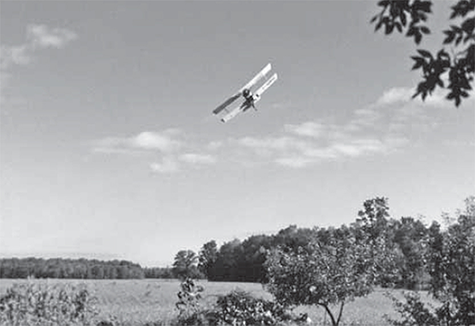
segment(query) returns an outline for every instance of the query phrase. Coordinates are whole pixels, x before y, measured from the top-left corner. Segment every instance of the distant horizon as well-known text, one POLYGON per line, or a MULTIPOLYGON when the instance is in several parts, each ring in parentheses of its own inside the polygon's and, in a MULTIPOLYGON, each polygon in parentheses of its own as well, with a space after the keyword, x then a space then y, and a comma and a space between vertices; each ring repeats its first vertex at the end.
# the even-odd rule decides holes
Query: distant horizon
MULTIPOLYGON (((178 251, 172 254, 169 260, 161 262, 157 261, 157 263, 153 265, 139 261, 130 257, 122 257, 118 254, 96 253, 64 252, 65 253, 55 252, 43 253, 39 252, 35 253, 4 253, 0 251, 0 259, 19 258, 31 258, 54 259, 85 259, 105 261, 123 260, 138 264, 143 268, 171 268, 173 264, 173 259, 178 251)), ((230 239, 221 241, 221 243, 217 243, 218 248, 225 243, 236 239, 243 241, 249 237, 256 235, 266 235, 270 236, 276 234, 280 231, 295 224, 289 224, 288 226, 276 231, 260 232, 251 232, 244 237, 234 237, 230 239)), ((399 217, 389 216, 389 218, 398 220, 404 217, 411 217, 416 220, 420 220, 424 225, 429 226, 433 222, 437 222, 444 228, 444 223, 442 214, 438 219, 429 220, 424 216, 419 215, 417 216, 401 216, 399 217)), ((459 210, 463 210, 465 207, 461 206, 453 212, 442 212, 452 217, 459 210)), ((199 249, 187 248, 182 248, 179 250, 192 250, 199 256, 199 249)), ((301 228, 318 228, 323 226, 313 225, 315 226, 303 227, 301 228)), ((328 225, 334 227, 339 227, 342 225, 328 225)), ((352 223, 356 221, 357 215, 355 213, 355 219, 352 223)), ((208 242, 216 239, 209 239, 208 242)), ((295 225, 299 228, 301 226, 295 225)))

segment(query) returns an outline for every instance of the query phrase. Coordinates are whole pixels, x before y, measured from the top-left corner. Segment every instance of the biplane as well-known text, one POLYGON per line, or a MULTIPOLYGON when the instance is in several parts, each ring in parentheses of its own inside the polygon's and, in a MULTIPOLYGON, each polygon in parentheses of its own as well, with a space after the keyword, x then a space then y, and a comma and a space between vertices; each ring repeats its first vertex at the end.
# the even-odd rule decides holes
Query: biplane
POLYGON ((256 110, 255 104, 261 99, 261 95, 277 80, 277 75, 275 72, 269 79, 267 76, 271 69, 271 64, 269 63, 253 78, 245 85, 212 112, 216 115, 220 114, 223 110, 227 113, 222 116, 221 121, 226 122, 230 120, 240 113, 246 111, 252 107, 256 110), (229 111, 227 107, 239 99, 244 100, 240 105, 229 111), (266 80, 257 89, 257 86, 262 79, 266 80))

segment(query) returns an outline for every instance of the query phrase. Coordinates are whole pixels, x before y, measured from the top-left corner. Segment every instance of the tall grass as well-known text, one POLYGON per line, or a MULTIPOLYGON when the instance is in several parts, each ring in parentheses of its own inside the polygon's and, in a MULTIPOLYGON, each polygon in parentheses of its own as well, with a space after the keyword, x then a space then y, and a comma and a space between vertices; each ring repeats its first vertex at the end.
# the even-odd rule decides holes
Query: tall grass
MULTIPOLYGON (((158 280, 154 279, 136 280, 50 280, 46 281, 38 280, 14 280, 0 279, 0 298, 14 283, 23 284, 34 284, 36 289, 46 286, 50 289, 48 293, 52 293, 62 287, 73 289, 87 289, 91 299, 95 296, 94 307, 97 313, 93 316, 96 321, 105 320, 114 322, 114 325, 141 326, 148 325, 169 325, 175 320, 179 312, 175 305, 178 300, 177 293, 180 289, 180 282, 176 280, 158 280)), ((399 317, 393 306, 391 300, 385 295, 386 289, 378 289, 366 297, 360 298, 346 304, 341 324, 347 326, 365 325, 390 326, 384 317, 386 315, 394 319, 399 317)), ((236 290, 246 291, 255 297, 269 300, 273 298, 260 284, 252 283, 213 282, 199 281, 197 282, 204 287, 202 305, 210 307, 215 303, 219 295, 224 295, 236 290)), ((307 313, 312 321, 311 325, 330 325, 330 321, 326 319, 324 310, 314 306, 302 306, 295 309, 296 314, 307 313)), ((403 299, 402 291, 396 290, 390 290, 391 295, 403 299)), ((60 325, 75 325, 72 320, 69 324, 65 323, 60 325)), ((424 300, 430 300, 427 296, 422 295, 424 300)), ((40 324, 50 326, 55 324, 40 324)))

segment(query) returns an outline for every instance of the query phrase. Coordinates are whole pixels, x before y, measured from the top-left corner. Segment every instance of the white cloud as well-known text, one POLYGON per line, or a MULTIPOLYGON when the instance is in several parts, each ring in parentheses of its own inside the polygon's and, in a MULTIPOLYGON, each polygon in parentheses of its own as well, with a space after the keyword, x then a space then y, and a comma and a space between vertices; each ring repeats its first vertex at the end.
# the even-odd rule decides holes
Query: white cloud
POLYGON ((316 138, 320 136, 324 133, 326 129, 324 125, 320 123, 309 121, 310 122, 306 122, 299 125, 295 125, 289 124, 285 125, 284 128, 286 131, 296 135, 303 136, 314 137, 316 138))
POLYGON ((153 162, 149 165, 152 172, 161 173, 172 173, 184 170, 185 168, 201 166, 213 164, 217 162, 217 157, 207 152, 209 145, 202 149, 197 145, 185 140, 184 134, 179 129, 172 128, 159 131, 145 131, 129 137, 107 137, 93 142, 91 150, 97 153, 110 154, 137 155, 143 158, 150 159, 152 156, 153 162))
POLYGON ((208 144, 206 147, 208 150, 215 151, 221 148, 224 144, 224 142, 222 141, 213 141, 209 143, 208 144))
POLYGON ((153 172, 166 174, 164 173, 174 173, 179 171, 179 164, 174 159, 169 157, 164 157, 160 163, 155 162, 155 163, 150 164, 150 167, 152 171, 153 172))
POLYGON ((45 25, 29 25, 27 29, 27 39, 29 40, 32 47, 49 48, 47 47, 61 48, 71 41, 77 38, 77 34, 69 30, 60 28, 50 28, 45 25))
POLYGON ((164 152, 169 152, 173 151, 177 149, 181 146, 181 142, 170 137, 170 133, 166 131, 162 133, 153 132, 145 131, 130 139, 131 146, 137 148, 147 150, 158 150, 164 152))
POLYGON ((292 157, 286 157, 278 158, 274 161, 278 164, 286 167, 295 168, 302 168, 307 166, 312 163, 312 160, 311 160, 304 156, 294 156, 292 157))
POLYGON ((31 59, 29 53, 29 48, 27 44, 25 44, 18 46, 8 46, 2 45, 0 48, 0 69, 4 70, 15 64, 16 65, 25 65, 30 63, 31 59))
POLYGON ((51 29, 45 25, 29 25, 27 28, 26 42, 22 44, 14 46, 2 45, 0 47, 0 102, 2 105, 2 112, 6 112, 6 107, 12 108, 11 104, 20 101, 16 98, 12 98, 4 93, 12 76, 10 69, 16 65, 27 65, 31 63, 33 59, 35 51, 51 47, 57 49, 62 48, 67 44, 77 38, 77 34, 67 29, 55 28, 51 29))
POLYGON ((413 89, 404 87, 396 87, 388 90, 383 93, 383 94, 376 102, 377 105, 390 105, 392 104, 405 102, 409 101, 414 93, 413 89))
POLYGON ((94 142, 93 146, 93 150, 97 152, 108 153, 115 153, 124 154, 142 152, 153 152, 170 153, 179 150, 183 144, 182 140, 177 139, 177 129, 168 129, 161 132, 144 131, 134 136, 128 137, 108 137, 94 142))
POLYGON ((12 65, 25 65, 30 63, 34 53, 37 49, 54 48, 60 49, 77 38, 77 34, 72 31, 66 29, 56 28, 51 29, 45 25, 28 25, 27 30, 26 43, 15 46, 2 45, 0 51, 0 68, 3 70, 9 69, 12 65))
POLYGON ((180 156, 180 160, 187 163, 194 164, 212 164, 217 162, 216 158, 211 155, 207 154, 191 153, 186 153, 181 155, 180 156))
POLYGON ((269 151, 269 150, 276 151, 288 150, 297 147, 302 146, 303 142, 293 137, 285 136, 280 136, 276 137, 261 137, 263 138, 255 137, 245 137, 237 140, 237 143, 242 146, 254 149, 260 151, 260 150, 269 151))

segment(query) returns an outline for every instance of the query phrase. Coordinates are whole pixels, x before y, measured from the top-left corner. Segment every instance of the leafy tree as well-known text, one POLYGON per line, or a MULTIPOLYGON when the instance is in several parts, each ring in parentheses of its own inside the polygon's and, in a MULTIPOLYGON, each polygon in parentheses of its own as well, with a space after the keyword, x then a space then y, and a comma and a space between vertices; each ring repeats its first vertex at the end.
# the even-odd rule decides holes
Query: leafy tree
POLYGON ((273 245, 275 247, 280 246, 283 250, 288 251, 297 251, 299 247, 303 248, 311 242, 315 235, 313 230, 309 228, 299 228, 295 225, 291 225, 286 228, 281 230, 274 236, 273 245))
POLYGON ((235 238, 234 240, 223 244, 220 248, 218 254, 217 259, 210 272, 210 280, 217 281, 243 281, 240 277, 241 273, 239 264, 242 259, 242 248, 241 241, 235 238))
POLYGON ((287 252, 279 248, 271 250, 266 261, 269 281, 268 287, 270 292, 275 296, 278 302, 286 306, 306 304, 314 304, 323 307, 330 318, 334 326, 339 325, 345 303, 355 298, 369 294, 372 290, 378 273, 376 266, 383 253, 376 253, 375 249, 371 247, 366 239, 358 240, 353 229, 343 226, 338 229, 331 228, 318 230, 318 236, 304 248, 300 247, 296 252, 287 252), (334 313, 331 309, 331 305, 339 305, 338 313, 334 313))
POLYGON ((144 271, 145 278, 150 278, 167 279, 171 279, 175 278, 172 268, 168 267, 154 267, 150 268, 145 268, 144 271))
POLYGON ((242 242, 242 252, 241 259, 239 263, 243 281, 250 282, 265 282, 267 278, 266 275, 266 271, 264 267, 265 259, 266 261, 267 251, 272 247, 272 238, 274 237, 263 235, 253 235, 242 242))
POLYGON ((218 250, 217 245, 215 240, 211 240, 203 245, 199 253, 199 258, 198 269, 209 279, 211 275, 211 269, 215 263, 218 257, 218 250))
MULTIPOLYGON (((475 324, 475 218, 473 207, 467 207, 466 211, 458 217, 457 223, 451 225, 445 233, 441 234, 437 228, 433 228, 433 236, 429 244, 429 272, 431 276, 431 292, 435 298, 442 302, 442 307, 437 310, 438 317, 442 320, 444 320, 450 325, 470 325, 475 324)), ((465 202, 468 203, 473 202, 473 197, 465 202)))
MULTIPOLYGON (((436 54, 424 49, 417 49, 418 54, 411 57, 414 61, 413 70, 421 70, 422 80, 418 85, 413 98, 420 95, 423 100, 438 87, 449 89, 446 99, 454 102, 458 108, 463 98, 467 98, 472 87, 475 68, 475 0, 459 0, 451 8, 450 20, 459 21, 443 31, 445 38, 441 49, 436 54), (448 80, 448 84, 443 80, 443 76, 448 80)), ((380 12, 371 19, 371 23, 375 23, 375 31, 380 30, 384 25, 385 35, 391 34, 395 30, 401 33, 405 32, 406 37, 413 38, 416 45, 420 44, 424 36, 430 34, 430 30, 425 24, 432 11, 432 0, 383 0, 378 2, 378 6, 382 8, 380 12)))
POLYGON ((414 289, 421 283, 425 273, 424 273, 426 261, 425 256, 427 248, 427 244, 428 230, 422 222, 411 217, 403 217, 392 225, 393 237, 392 241, 398 245, 401 250, 404 259, 398 263, 399 266, 401 279, 399 285, 408 289, 414 289))
MULTIPOLYGON (((405 319, 404 325, 420 325, 421 318, 428 320, 436 320, 438 325, 450 326, 461 325, 475 325, 475 208, 475 197, 471 197, 466 200, 466 210, 458 213, 457 221, 448 227, 446 231, 441 231, 441 227, 437 222, 433 222, 428 231, 429 235, 427 242, 428 246, 426 256, 428 271, 431 277, 430 284, 430 292, 440 304, 436 309, 427 309, 417 296, 405 295, 406 303, 396 301, 396 307, 405 319)), ((393 321, 393 325, 403 325, 399 322, 393 321)))
POLYGON ((190 250, 180 250, 176 255, 174 260, 173 267, 173 271, 175 276, 183 279, 188 278, 200 278, 203 276, 199 272, 197 267, 198 257, 194 251, 190 250))
POLYGON ((367 200, 363 203, 364 209, 358 212, 359 219, 356 221, 361 224, 365 234, 369 236, 368 240, 372 242, 376 241, 380 237, 386 232, 386 227, 388 223, 387 219, 389 216, 389 212, 388 199, 384 197, 376 197, 376 198, 367 200))

